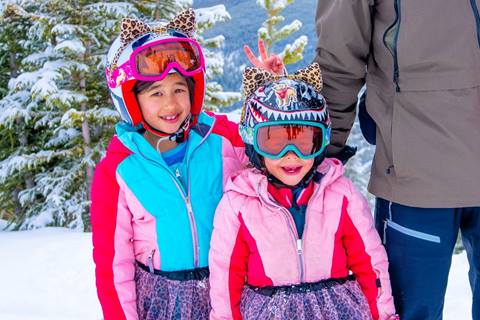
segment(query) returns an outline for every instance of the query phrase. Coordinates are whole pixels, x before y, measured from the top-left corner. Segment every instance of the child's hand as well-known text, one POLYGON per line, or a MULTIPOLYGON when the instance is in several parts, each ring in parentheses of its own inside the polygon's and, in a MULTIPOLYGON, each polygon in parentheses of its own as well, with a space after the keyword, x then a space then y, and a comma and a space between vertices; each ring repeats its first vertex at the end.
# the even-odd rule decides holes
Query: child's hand
POLYGON ((285 67, 281 58, 277 55, 273 54, 268 57, 265 48, 263 41, 259 39, 258 43, 258 47, 260 56, 260 60, 256 57, 248 45, 244 45, 244 51, 246 55, 249 60, 255 67, 263 69, 274 74, 281 75, 285 74, 285 67))

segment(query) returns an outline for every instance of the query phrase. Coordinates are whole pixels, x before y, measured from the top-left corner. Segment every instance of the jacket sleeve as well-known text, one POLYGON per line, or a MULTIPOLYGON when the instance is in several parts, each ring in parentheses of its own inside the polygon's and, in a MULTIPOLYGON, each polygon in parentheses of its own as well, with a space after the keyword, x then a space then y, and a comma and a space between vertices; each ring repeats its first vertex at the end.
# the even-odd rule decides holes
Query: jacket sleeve
POLYGON ((317 3, 316 24, 317 38, 318 36, 315 61, 319 63, 322 70, 324 87, 323 92, 328 105, 332 120, 332 128, 331 143, 328 148, 329 155, 333 156, 341 151, 344 147, 355 119, 357 95, 365 80, 367 59, 369 54, 372 28, 371 23, 371 8, 374 0, 319 0, 317 3))
POLYGON ((344 215, 343 234, 342 238, 347 254, 347 264, 352 271, 361 287, 368 301, 373 318, 383 320, 388 319, 395 314, 395 309, 391 292, 387 255, 379 236, 374 226, 372 215, 365 198, 351 184, 351 195, 350 199, 344 198, 342 214, 344 215))
POLYGON ((133 235, 131 223, 132 216, 126 204, 124 195, 116 178, 116 168, 118 164, 107 157, 99 163, 95 171, 91 193, 91 218, 93 245, 93 258, 96 266, 95 270, 97 291, 105 320, 133 320, 138 319, 136 308, 136 297, 134 277, 134 254, 132 241, 133 235))
POLYGON ((242 139, 239 133, 238 128, 238 124, 230 121, 226 115, 215 114, 210 112, 206 112, 215 118, 215 126, 213 132, 218 134, 224 137, 230 143, 233 148, 234 153, 239 162, 243 165, 246 165, 249 161, 249 160, 245 153, 245 147, 242 139))
POLYGON ((240 300, 247 272, 247 264, 249 251, 247 243, 243 240, 241 229, 241 221, 232 208, 229 199, 228 191, 223 197, 215 213, 214 228, 211 241, 209 257, 210 279, 210 295, 212 307, 210 315, 210 320, 225 319, 242 319, 240 312, 240 300))

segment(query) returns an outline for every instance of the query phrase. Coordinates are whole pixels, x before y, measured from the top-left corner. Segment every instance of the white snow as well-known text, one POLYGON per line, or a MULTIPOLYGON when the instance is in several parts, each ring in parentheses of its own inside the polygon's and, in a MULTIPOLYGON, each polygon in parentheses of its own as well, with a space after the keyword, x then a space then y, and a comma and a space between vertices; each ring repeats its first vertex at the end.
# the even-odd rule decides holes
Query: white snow
POLYGON ((96 295, 94 273, 91 250, 91 234, 77 232, 62 228, 45 228, 31 231, 9 232, 0 232, 0 274, 0 319, 7 320, 62 320, 69 319, 74 320, 101 319, 101 310, 96 295))
POLYGON ((200 25, 206 24, 208 25, 212 25, 218 22, 223 22, 231 19, 230 15, 227 11, 224 5, 216 5, 209 7, 205 8, 195 9, 196 18, 196 22, 200 25))
MULTIPOLYGON (((293 2, 292 0, 270 0, 269 3, 269 8, 272 10, 280 10, 280 11, 285 9, 285 7, 293 2)), ((266 8, 267 6, 267 4, 265 0, 257 0, 257 4, 261 6, 262 8, 266 8)))
MULTIPOLYGON (((0 232, 0 320, 97 320, 102 318, 101 309, 97 299, 95 286, 94 267, 92 256, 91 233, 84 233, 62 228, 45 228, 36 230, 13 232, 0 232)), ((466 254, 454 255, 445 304, 444 320, 471 320, 470 310, 471 296, 467 275, 468 267, 466 254)), ((5 221, 0 220, 0 231, 5 225, 5 221)))
POLYGON ((300 54, 303 59, 303 57, 302 53, 308 42, 308 37, 304 35, 303 35, 298 38, 291 44, 287 44, 283 50, 279 55, 279 56, 283 58, 284 57, 288 54, 289 55, 294 55, 295 53, 300 54))
POLYGON ((7 158, 0 162, 0 182, 4 181, 13 173, 21 170, 27 168, 29 169, 34 168, 46 162, 49 162, 54 155, 54 152, 47 150, 42 150, 36 153, 26 154, 12 154, 7 158))
POLYGON ((61 23, 54 26, 51 31, 54 34, 62 35, 67 34, 75 34, 75 32, 77 32, 79 28, 77 25, 69 24, 65 24, 61 23))
POLYGON ((72 39, 74 40, 66 40, 61 42, 55 46, 54 50, 60 52, 71 52, 77 55, 81 55, 85 53, 86 49, 82 42, 81 41, 77 39, 72 39))

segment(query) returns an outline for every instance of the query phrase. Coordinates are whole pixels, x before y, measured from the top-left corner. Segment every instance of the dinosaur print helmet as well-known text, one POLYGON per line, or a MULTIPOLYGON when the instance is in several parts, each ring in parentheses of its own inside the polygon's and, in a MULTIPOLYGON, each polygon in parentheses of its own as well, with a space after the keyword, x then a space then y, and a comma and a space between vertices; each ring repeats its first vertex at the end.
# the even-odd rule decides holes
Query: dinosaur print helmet
POLYGON ((320 91, 322 87, 322 79, 319 64, 315 63, 298 71, 292 75, 282 76, 272 74, 257 68, 246 68, 243 77, 243 87, 245 99, 239 126, 239 132, 246 146, 246 153, 253 165, 260 170, 264 169, 263 157, 267 157, 277 159, 284 156, 288 151, 293 151, 301 158, 315 158, 314 169, 322 162, 325 156, 325 149, 330 140, 331 124, 326 102, 320 91), (261 132, 263 127, 275 127, 300 126, 313 128, 315 141, 306 149, 302 150, 287 141, 281 146, 262 146, 261 140, 269 139, 261 132))

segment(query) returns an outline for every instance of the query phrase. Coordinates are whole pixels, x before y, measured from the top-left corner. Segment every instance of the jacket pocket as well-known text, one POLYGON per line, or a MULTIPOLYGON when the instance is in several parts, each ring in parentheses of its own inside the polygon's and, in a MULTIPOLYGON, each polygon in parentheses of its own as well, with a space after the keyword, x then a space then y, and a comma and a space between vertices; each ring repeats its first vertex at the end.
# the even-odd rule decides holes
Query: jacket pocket
POLYGON ((386 223, 387 227, 388 227, 396 231, 408 236, 416 238, 422 240, 436 243, 440 243, 441 241, 439 236, 434 235, 418 231, 401 225, 387 218, 386 223))
POLYGON ((393 221, 392 207, 394 203, 388 201, 388 215, 384 218, 383 239, 383 244, 386 245, 388 239, 387 234, 387 229, 389 228, 406 236, 429 242, 436 243, 441 243, 441 240, 439 236, 423 232, 406 227, 398 223, 393 221))

